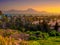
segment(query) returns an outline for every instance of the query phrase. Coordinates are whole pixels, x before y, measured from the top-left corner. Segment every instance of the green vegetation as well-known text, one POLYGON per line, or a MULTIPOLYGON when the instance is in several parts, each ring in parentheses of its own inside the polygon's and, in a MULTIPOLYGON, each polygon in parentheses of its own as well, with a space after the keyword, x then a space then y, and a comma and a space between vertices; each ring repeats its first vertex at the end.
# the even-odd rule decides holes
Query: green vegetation
POLYGON ((58 17, 55 16, 50 16, 50 17, 49 16, 22 16, 22 17, 21 16, 10 16, 10 17, 6 15, 1 15, 1 19, 0 19, 0 45, 60 45, 60 30, 58 30, 60 28, 60 26, 59 26, 59 22, 57 22, 57 20, 55 20, 56 17, 58 19, 59 16, 58 17), (8 18, 9 17, 9 18, 8 18), (54 23, 55 23, 55 24, 54 23), (54 24, 54 25, 53 24, 54 24))
MULTIPOLYGON (((50 32, 51 35, 48 34, 48 33, 45 32, 37 31, 36 32, 33 32, 33 31, 32 32, 27 31, 27 32, 24 32, 25 34, 31 34, 29 35, 29 40, 26 40, 26 38, 25 39, 20 39, 22 37, 22 35, 20 35, 21 37, 19 38, 19 36, 17 34, 22 34, 22 32, 18 30, 11 30, 11 29, 7 29, 8 30, 0 29, 0 45, 60 45, 60 36, 55 35, 58 34, 59 35, 60 33, 53 30, 52 32, 50 32), (13 35, 13 37, 11 35, 13 35), (15 38, 16 35, 16 38, 15 38), (53 32, 54 31, 54 33, 53 32), (37 34, 39 34, 37 35, 37 34), (52 35, 53 35, 53 36, 52 35)), ((23 34, 24 35, 24 34, 23 34)))

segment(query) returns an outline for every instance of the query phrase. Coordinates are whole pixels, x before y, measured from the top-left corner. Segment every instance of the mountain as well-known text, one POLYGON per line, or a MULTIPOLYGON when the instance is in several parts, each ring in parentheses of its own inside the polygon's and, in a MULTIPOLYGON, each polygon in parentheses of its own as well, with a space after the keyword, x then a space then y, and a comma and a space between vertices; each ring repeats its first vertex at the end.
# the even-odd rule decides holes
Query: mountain
POLYGON ((31 8, 30 8, 26 10, 14 10, 14 9, 6 11, 3 11, 4 14, 43 14, 47 12, 41 11, 43 12, 39 12, 31 8))

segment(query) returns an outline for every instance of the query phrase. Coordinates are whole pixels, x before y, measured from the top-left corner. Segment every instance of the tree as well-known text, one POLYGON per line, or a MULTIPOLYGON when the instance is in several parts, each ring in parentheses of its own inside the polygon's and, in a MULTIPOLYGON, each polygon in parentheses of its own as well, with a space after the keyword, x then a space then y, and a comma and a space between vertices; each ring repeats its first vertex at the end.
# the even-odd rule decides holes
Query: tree
POLYGON ((2 11, 0 11, 0 15, 2 15, 2 11))
POLYGON ((58 24, 57 21, 54 27, 55 30, 58 31, 58 24))

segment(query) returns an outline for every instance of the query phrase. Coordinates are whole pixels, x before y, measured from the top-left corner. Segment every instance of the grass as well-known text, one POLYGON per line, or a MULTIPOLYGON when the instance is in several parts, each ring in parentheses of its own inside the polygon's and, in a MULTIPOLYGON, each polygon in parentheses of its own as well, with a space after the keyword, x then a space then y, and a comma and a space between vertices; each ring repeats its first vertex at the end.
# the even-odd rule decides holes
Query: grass
MULTIPOLYGON (((58 37, 50 37, 46 40, 37 40, 36 43, 40 43, 36 45, 60 45, 60 38, 58 37)), ((31 42, 35 42, 33 41, 28 41, 31 42)))
POLYGON ((11 35, 14 34, 20 34, 21 32, 14 30, 6 30, 8 31, 1 29, 0 32, 0 45, 60 45, 60 36, 58 37, 49 37, 46 39, 34 40, 27 41, 19 39, 16 40, 15 38, 11 38, 10 35, 11 33, 11 35), (4 36, 5 34, 5 38, 4 36))

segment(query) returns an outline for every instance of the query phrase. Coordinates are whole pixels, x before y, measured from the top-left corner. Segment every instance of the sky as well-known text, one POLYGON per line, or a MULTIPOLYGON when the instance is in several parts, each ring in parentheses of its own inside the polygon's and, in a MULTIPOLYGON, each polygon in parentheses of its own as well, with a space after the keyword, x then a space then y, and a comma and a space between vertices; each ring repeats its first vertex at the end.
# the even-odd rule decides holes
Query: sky
POLYGON ((54 13, 60 13, 60 0, 0 0, 0 10, 9 10, 13 9, 18 10, 25 10, 29 8, 36 9, 34 10, 40 11, 44 11, 54 13))

